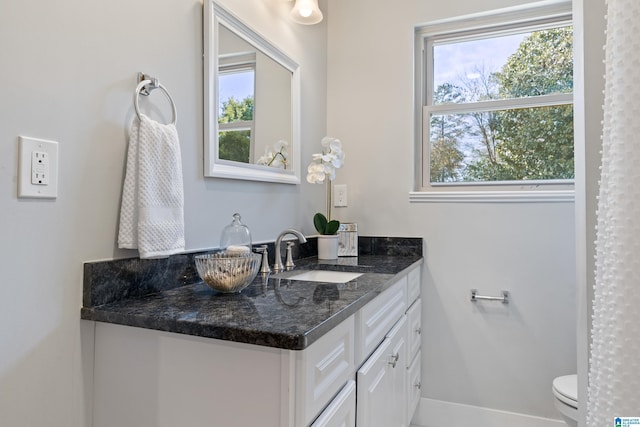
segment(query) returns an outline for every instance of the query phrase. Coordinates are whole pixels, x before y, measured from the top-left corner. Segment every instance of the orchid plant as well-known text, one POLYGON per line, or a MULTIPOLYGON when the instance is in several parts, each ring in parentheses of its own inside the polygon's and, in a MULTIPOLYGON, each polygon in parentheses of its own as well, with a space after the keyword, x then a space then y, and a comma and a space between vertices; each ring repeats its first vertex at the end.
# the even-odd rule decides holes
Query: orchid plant
POLYGON ((326 184, 327 191, 326 196, 326 216, 322 213, 316 213, 314 216, 314 225, 318 233, 322 235, 336 235, 340 224, 338 220, 331 220, 331 183, 335 178, 336 174, 336 170, 342 167, 344 163, 345 154, 342 150, 341 140, 327 136, 320 141, 323 148, 321 153, 316 153, 312 155, 312 162, 308 165, 307 182, 314 184, 326 184))
POLYGON ((280 140, 275 143, 273 148, 266 146, 264 155, 259 158, 256 163, 259 165, 262 165, 277 168, 287 169, 288 155, 287 150, 288 142, 284 140, 280 140))

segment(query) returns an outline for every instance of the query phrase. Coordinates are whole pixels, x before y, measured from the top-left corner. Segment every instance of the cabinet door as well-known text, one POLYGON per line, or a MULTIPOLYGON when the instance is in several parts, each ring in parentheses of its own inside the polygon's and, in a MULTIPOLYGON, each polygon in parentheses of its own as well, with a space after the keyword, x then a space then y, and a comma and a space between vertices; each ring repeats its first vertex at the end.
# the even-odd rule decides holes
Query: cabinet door
POLYGON ((406 341, 406 318, 403 316, 394 327, 357 373, 357 426, 362 427, 387 427, 406 426, 406 400, 407 396, 406 379, 406 341))
POLYGON ((313 423, 310 427, 355 427, 356 423, 356 385, 355 381, 350 380, 336 397, 332 401, 331 403, 313 423))
POLYGON ((379 346, 361 368, 357 371, 357 427, 389 427, 388 420, 388 402, 391 396, 389 375, 390 376, 392 367, 389 363, 391 341, 388 337, 379 346))
POLYGON ((407 310, 408 330, 408 362, 409 364, 420 348, 421 346, 421 300, 419 297, 412 306, 407 310))
POLYGON ((408 390, 407 409, 407 422, 411 421, 421 398, 421 353, 419 350, 408 369, 408 381, 407 386, 408 390))
POLYGON ((391 341, 391 351, 390 364, 391 368, 390 381, 390 391, 391 395, 388 404, 390 411, 390 418, 387 425, 390 427, 406 427, 408 423, 406 406, 408 397, 407 390, 407 373, 406 368, 408 365, 406 337, 408 324, 406 316, 403 316, 397 323, 389 333, 388 337, 391 341))

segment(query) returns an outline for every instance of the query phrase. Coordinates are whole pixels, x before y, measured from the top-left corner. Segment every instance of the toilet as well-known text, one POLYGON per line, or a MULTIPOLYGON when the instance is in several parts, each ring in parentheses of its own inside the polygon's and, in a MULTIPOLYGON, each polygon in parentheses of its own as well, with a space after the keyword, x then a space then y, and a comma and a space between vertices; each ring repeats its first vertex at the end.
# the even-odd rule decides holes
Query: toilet
POLYGON ((572 427, 578 427, 577 417, 578 419, 577 402, 577 374, 558 377, 553 380, 552 389, 555 399, 555 406, 561 414, 566 424, 572 427))

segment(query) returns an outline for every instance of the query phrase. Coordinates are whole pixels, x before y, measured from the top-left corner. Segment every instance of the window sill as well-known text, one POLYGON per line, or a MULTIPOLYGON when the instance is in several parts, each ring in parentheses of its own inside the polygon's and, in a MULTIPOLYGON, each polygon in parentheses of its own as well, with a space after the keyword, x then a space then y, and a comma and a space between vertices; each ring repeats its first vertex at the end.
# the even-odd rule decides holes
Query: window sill
POLYGON ((409 197, 410 203, 573 203, 575 199, 573 190, 531 190, 527 191, 452 191, 410 192, 409 197))

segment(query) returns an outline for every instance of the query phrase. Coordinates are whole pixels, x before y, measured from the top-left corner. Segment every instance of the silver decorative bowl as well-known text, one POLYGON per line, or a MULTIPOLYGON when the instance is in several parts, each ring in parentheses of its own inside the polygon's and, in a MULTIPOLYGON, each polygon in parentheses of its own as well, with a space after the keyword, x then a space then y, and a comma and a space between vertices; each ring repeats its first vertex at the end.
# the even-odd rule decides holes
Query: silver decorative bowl
POLYGON ((260 254, 251 253, 239 255, 230 255, 226 253, 210 253, 210 254, 195 255, 195 262, 198 273, 204 282, 211 288, 217 291, 225 293, 238 293, 248 286, 256 276, 260 266, 261 258, 260 254))

